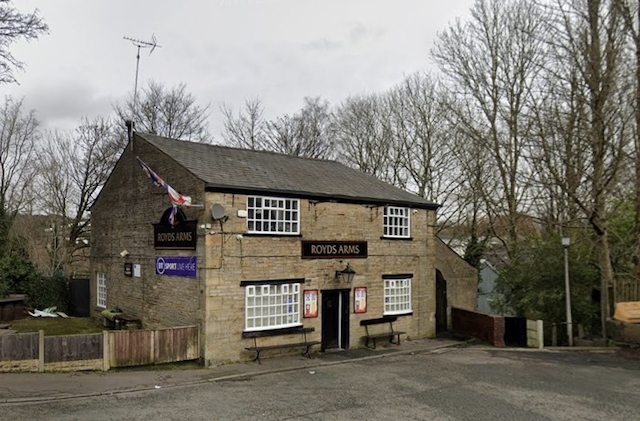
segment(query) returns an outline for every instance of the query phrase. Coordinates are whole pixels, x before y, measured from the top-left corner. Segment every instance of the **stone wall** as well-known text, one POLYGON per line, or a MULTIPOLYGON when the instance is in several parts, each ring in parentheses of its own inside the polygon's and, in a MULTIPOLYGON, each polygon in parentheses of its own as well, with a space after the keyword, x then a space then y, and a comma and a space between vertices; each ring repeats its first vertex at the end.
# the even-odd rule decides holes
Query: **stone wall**
POLYGON ((478 288, 478 270, 469 264, 439 238, 435 236, 436 254, 436 269, 439 269, 446 281, 448 306, 472 310, 476 309, 478 288))
MULTIPOLYGON (((363 346, 364 327, 359 325, 360 320, 381 317, 383 313, 383 275, 412 274, 412 315, 399 317, 396 328, 408 332, 407 339, 434 336, 435 289, 434 242, 432 227, 435 222, 435 211, 415 210, 411 216, 411 240, 397 240, 381 239, 383 208, 360 205, 329 202, 300 201, 301 236, 267 236, 246 234, 246 220, 237 216, 237 211, 246 209, 246 195, 211 193, 207 197, 207 207, 219 202, 227 211, 228 219, 222 227, 213 222, 215 234, 206 236, 206 265, 202 273, 206 274, 206 329, 204 333, 206 344, 205 354, 211 364, 248 357, 243 348, 252 344, 253 339, 242 339, 241 334, 245 327, 245 290, 239 283, 244 280, 260 280, 305 278, 302 290, 319 289, 319 305, 323 290, 350 288, 349 310, 350 324, 349 347, 363 346), (345 259, 301 259, 301 240, 328 241, 368 241, 368 257, 345 259), (367 313, 354 314, 353 287, 367 286, 367 313), (334 280, 335 271, 344 268, 348 262, 357 273, 351 285, 334 280)), ((322 313, 316 318, 303 319, 304 326, 315 328, 315 332, 306 336, 310 340, 321 340, 322 313)))
POLYGON ((615 342, 634 345, 635 346, 640 345, 640 323, 630 323, 609 319, 606 324, 608 337, 615 342))
POLYGON ((544 324, 542 320, 527 320, 526 324, 527 328, 527 346, 530 348, 535 348, 540 349, 544 348, 544 324))
MULTIPOLYGON (((180 193, 191 196, 194 204, 204 202, 204 183, 145 141, 135 138, 133 144, 127 147, 95 204, 92 208, 91 293, 90 303, 93 316, 98 317, 103 308, 97 307, 96 285, 98 271, 107 274, 107 308, 119 307, 127 314, 141 319, 145 328, 151 328, 190 325, 198 323, 202 313, 200 292, 203 287, 198 279, 178 277, 155 276, 155 256, 187 256, 198 255, 199 261, 204 255, 204 237, 199 238, 199 250, 154 250, 153 223, 159 222, 164 211, 171 206, 166 190, 153 184, 135 160, 139 155, 155 172, 180 193), (124 272, 124 263, 141 264, 141 277, 125 277, 124 272), (119 256, 124 249, 130 254, 124 258, 119 256)), ((205 208, 193 208, 184 210, 188 219, 203 220, 205 208)))

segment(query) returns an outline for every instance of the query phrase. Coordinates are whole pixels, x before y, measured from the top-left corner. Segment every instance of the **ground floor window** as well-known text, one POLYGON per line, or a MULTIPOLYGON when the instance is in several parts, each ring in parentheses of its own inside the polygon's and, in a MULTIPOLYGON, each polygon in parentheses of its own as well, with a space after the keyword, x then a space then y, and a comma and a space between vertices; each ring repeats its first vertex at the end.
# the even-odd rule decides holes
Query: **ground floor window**
POLYGON ((300 325, 300 287, 299 283, 268 284, 248 285, 245 288, 246 310, 246 320, 245 327, 247 331, 273 329, 291 327, 300 325))
POLYGON ((410 313, 412 312, 411 301, 411 280, 410 276, 405 278, 394 278, 384 279, 384 315, 393 315, 410 313))
POLYGON ((106 308, 107 304, 107 300, 106 277, 106 273, 102 272, 98 272, 97 275, 97 306, 99 307, 106 308))

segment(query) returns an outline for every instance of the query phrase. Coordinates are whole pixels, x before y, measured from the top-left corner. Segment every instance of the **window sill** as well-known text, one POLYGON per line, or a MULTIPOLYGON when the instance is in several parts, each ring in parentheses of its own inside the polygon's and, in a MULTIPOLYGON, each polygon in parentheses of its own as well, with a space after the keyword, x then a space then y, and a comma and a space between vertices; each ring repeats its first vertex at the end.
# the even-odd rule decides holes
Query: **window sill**
POLYGON ((245 233, 242 233, 243 237, 286 237, 295 238, 302 237, 302 234, 298 234, 276 233, 266 233, 249 232, 245 233))
POLYGON ((391 237, 381 236, 380 239, 382 240, 401 241, 413 241, 413 238, 411 237, 391 237))
POLYGON ((383 317, 396 317, 411 316, 413 315, 413 311, 410 311, 406 313, 387 313, 383 314, 383 317))

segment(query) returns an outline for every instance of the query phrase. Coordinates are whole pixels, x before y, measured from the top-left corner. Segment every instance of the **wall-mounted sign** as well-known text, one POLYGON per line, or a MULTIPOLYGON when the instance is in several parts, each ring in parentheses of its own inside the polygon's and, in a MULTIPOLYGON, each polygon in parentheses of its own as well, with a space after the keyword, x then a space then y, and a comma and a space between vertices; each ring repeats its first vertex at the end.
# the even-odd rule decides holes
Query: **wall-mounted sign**
POLYGON ((124 263, 124 276, 128 277, 132 277, 133 275, 133 264, 131 263, 124 263))
POLYGON ((195 250, 197 242, 197 220, 186 220, 184 213, 181 209, 177 209, 174 217, 176 222, 172 225, 169 221, 173 208, 168 208, 164 213, 161 219, 160 223, 154 224, 154 249, 182 249, 195 250))
POLYGON ((141 265, 139 264, 133 264, 133 276, 138 278, 141 277, 141 265))
POLYGON ((183 257, 169 256, 155 257, 155 271, 156 275, 189 277, 194 278, 197 276, 197 257, 195 256, 183 257))
POLYGON ((337 258, 367 258, 367 241, 302 241, 302 259, 337 258))
POLYGON ((354 290, 354 313, 366 313, 367 309, 367 287, 356 287, 354 290))
POLYGON ((314 318, 318 316, 318 289, 312 290, 304 290, 304 318, 314 318))

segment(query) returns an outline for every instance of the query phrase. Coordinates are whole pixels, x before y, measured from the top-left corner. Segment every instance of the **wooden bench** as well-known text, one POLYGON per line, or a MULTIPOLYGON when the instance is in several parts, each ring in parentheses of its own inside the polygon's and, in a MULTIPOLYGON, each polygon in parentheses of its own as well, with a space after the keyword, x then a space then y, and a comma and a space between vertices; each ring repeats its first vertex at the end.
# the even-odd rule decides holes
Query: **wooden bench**
POLYGON ((376 340, 379 338, 389 338, 389 342, 400 346, 400 335, 405 334, 407 332, 393 330, 393 322, 397 321, 397 316, 386 316, 375 319, 361 320, 360 325, 365 327, 366 334, 364 338, 366 339, 366 346, 375 349, 376 347, 376 340), (370 326, 380 324, 388 324, 388 329, 383 332, 370 332, 369 327, 370 326), (368 346, 371 341, 373 343, 373 347, 368 346), (397 342, 393 341, 397 336, 397 342))
POLYGON ((242 337, 249 338, 253 338, 254 345, 250 347, 245 347, 246 350, 256 352, 256 356, 253 361, 257 361, 261 365, 260 356, 260 352, 267 350, 306 347, 303 356, 310 358, 310 349, 313 345, 317 345, 321 343, 320 341, 311 341, 307 340, 307 333, 314 331, 314 328, 301 328, 292 330, 289 329, 278 332, 279 331, 271 332, 244 332, 242 337), (298 333, 302 335, 302 341, 293 343, 285 343, 270 345, 258 345, 257 338, 260 337, 295 334, 298 333))
POLYGON ((140 319, 135 318, 124 314, 119 314, 114 317, 115 327, 116 330, 126 329, 129 330, 136 329, 140 329, 142 324, 140 319))

